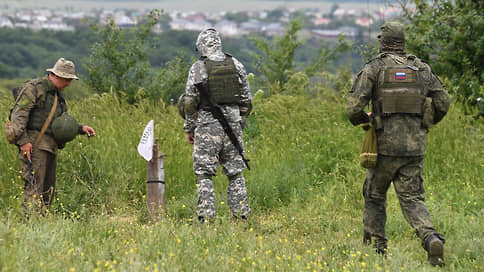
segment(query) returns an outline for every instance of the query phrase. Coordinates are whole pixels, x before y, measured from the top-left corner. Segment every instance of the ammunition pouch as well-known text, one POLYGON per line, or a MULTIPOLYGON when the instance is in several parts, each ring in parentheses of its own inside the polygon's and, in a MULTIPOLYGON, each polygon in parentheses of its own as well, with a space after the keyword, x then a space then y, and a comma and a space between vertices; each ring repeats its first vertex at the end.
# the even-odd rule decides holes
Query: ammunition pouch
POLYGON ((396 113, 406 113, 419 115, 423 115, 423 106, 425 99, 425 97, 419 93, 412 92, 408 89, 399 89, 397 90, 383 90, 381 99, 382 103, 382 111, 383 115, 386 115, 396 113))

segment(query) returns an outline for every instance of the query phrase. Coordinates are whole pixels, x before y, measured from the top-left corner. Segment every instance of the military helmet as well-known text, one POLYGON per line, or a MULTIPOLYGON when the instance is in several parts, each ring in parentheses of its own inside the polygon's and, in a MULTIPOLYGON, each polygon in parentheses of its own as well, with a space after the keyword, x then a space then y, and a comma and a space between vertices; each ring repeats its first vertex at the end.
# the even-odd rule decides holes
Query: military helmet
POLYGON ((72 116, 65 112, 60 116, 55 119, 52 123, 52 130, 54 138, 57 143, 65 143, 71 141, 78 135, 79 131, 78 123, 76 119, 72 116))
POLYGON ((399 40, 403 40, 405 39, 404 28, 403 24, 400 23, 395 21, 386 21, 381 27, 381 32, 379 36, 378 34, 378 38, 383 38, 381 37, 387 38, 391 38, 399 40))
POLYGON ((198 104, 198 99, 192 96, 189 96, 184 93, 179 98, 177 106, 180 115, 184 120, 186 115, 190 115, 194 114, 197 110, 198 104))

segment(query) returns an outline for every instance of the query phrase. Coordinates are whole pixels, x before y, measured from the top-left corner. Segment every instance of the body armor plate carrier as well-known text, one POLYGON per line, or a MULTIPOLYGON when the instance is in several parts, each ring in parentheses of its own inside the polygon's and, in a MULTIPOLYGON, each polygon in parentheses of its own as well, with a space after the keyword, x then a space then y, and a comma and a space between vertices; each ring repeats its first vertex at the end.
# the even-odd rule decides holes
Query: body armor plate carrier
MULTIPOLYGON (((36 130, 40 131, 43 125, 47 119, 54 102, 55 90, 49 90, 47 83, 43 80, 42 82, 34 82, 37 84, 43 84, 46 91, 45 96, 44 95, 45 100, 40 102, 39 105, 31 110, 27 127, 30 130, 36 130)), ((68 110, 67 109, 64 98, 59 93, 58 97, 59 101, 53 116, 53 121, 64 112, 68 110)), ((48 127, 45 133, 52 136, 52 122, 48 127)))
MULTIPOLYGON (((228 53, 223 61, 214 61, 207 59, 204 61, 208 76, 208 87, 212 97, 216 103, 220 105, 227 104, 240 104, 241 100, 241 87, 239 81, 237 72, 232 57, 228 53)), ((202 97, 201 102, 202 106, 206 106, 202 97)))
POLYGON ((378 99, 381 104, 381 113, 385 116, 397 113, 415 114, 421 116, 423 113, 423 106, 425 101, 424 86, 419 76, 418 68, 410 65, 394 65, 390 66, 386 66, 380 71, 379 78, 379 84, 377 93, 378 99))

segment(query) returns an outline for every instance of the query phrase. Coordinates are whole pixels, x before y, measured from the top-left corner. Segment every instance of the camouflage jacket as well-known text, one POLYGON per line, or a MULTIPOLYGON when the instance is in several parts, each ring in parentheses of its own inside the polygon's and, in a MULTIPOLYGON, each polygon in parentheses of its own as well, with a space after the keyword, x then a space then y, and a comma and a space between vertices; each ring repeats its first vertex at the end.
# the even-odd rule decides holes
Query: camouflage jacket
MULTIPOLYGON (((252 95, 251 94, 247 74, 243 64, 238 61, 234 56, 232 58, 234 62, 239 79, 239 81, 241 88, 241 105, 221 105, 225 116, 229 122, 241 122, 241 116, 248 116, 250 112, 251 108, 252 95)), ((208 75, 203 60, 198 60, 191 66, 186 85, 185 95, 195 97, 195 101, 200 101, 200 93, 194 85, 208 79, 208 75)), ((210 112, 204 110, 200 110, 192 115, 186 115, 184 126, 184 131, 190 133, 194 131, 197 125, 217 122, 210 112)), ((213 55, 208 58, 217 61, 223 61, 226 55, 213 55)))
MULTIPOLYGON (((67 106, 61 92, 57 89, 46 75, 45 77, 30 80, 23 85, 19 92, 20 96, 11 113, 11 119, 17 145, 21 146, 24 144, 29 142, 34 144, 41 130, 29 129, 29 121, 34 111, 43 110, 48 112, 52 109, 42 109, 48 95, 58 94, 58 104, 55 112, 54 117, 59 115, 63 112, 67 112, 67 106)), ((58 146, 51 133, 51 130, 48 129, 41 139, 37 148, 57 155, 58 146)), ((79 124, 79 131, 82 132, 82 124, 79 124)), ((41 124, 37 124, 37 127, 42 127, 43 123, 41 124)), ((49 126, 49 128, 52 124, 52 120, 49 126)))
MULTIPOLYGON (((375 58, 369 61, 359 73, 348 96, 346 106, 346 112, 349 119, 353 125, 356 125, 372 121, 365 111, 365 108, 371 100, 373 116, 380 112, 374 106, 379 104, 375 101, 378 83, 378 76, 385 63, 383 62, 399 64, 411 61, 413 66, 417 67, 423 81, 426 96, 432 98, 432 106, 434 111, 433 124, 438 123, 445 115, 449 108, 450 102, 450 98, 439 78, 433 73, 428 65, 412 55, 406 55, 402 56, 389 53, 382 53, 375 58)), ((378 153, 383 155, 392 156, 424 156, 426 147, 426 129, 422 126, 423 117, 416 115, 399 113, 386 116, 381 116, 382 123, 382 127, 376 130, 377 138, 378 153)))

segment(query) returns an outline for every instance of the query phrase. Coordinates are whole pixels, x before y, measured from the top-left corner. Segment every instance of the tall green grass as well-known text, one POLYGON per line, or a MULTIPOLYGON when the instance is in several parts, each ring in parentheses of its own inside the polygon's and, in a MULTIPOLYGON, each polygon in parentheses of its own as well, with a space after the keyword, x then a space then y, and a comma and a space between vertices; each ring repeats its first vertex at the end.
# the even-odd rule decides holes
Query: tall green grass
MULTIPOLYGON (((0 271, 437 271, 427 264, 425 253, 413 231, 402 216, 394 190, 389 190, 387 230, 389 240, 389 257, 384 261, 370 248, 362 245, 362 186, 365 171, 357 163, 363 131, 350 125, 344 114, 344 100, 336 96, 277 95, 267 98, 255 96, 253 113, 245 130, 245 148, 253 170, 245 172, 253 216, 248 222, 235 221, 230 215, 226 199, 227 178, 220 174, 214 179, 217 205, 217 218, 211 225, 200 225, 195 219, 197 196, 192 164, 192 146, 185 141, 182 121, 173 105, 141 103, 129 106, 112 93, 68 101, 69 110, 78 120, 95 128, 97 136, 91 140, 80 136, 59 153, 56 193, 51 215, 27 222, 22 219, 21 204, 23 185, 19 177, 16 149, 1 138, 0 155, 3 162, 0 166, 0 271), (167 213, 159 224, 148 226, 146 216, 146 163, 136 149, 144 127, 150 119, 155 119, 155 134, 165 158, 167 213)), ((446 265, 442 271, 484 271, 483 211, 484 177, 484 121, 464 115, 458 106, 452 106, 449 115, 428 134, 428 149, 424 170, 427 204, 436 228, 446 236, 446 265)), ((6 114, 11 104, 9 94, 0 98, 0 111, 6 114)))

